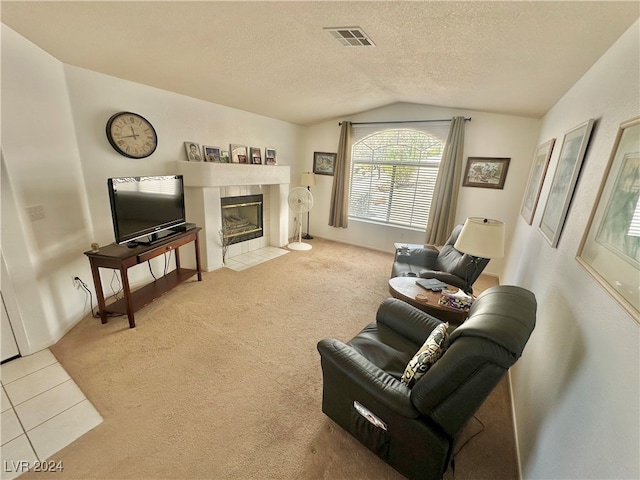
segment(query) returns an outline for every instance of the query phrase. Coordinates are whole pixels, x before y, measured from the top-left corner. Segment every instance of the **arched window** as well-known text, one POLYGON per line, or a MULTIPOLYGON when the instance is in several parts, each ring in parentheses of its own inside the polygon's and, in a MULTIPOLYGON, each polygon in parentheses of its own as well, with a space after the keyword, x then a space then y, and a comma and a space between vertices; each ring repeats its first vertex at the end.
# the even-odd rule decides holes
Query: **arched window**
POLYGON ((425 231, 436 178, 442 156, 448 125, 429 125, 429 132, 411 128, 379 128, 372 133, 371 127, 354 127, 354 142, 352 146, 349 217, 425 231))

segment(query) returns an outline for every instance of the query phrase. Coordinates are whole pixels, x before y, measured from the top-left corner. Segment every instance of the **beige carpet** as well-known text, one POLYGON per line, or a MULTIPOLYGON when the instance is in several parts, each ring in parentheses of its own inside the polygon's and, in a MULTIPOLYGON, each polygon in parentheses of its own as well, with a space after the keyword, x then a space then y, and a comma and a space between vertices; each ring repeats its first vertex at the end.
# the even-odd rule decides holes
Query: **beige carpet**
MULTIPOLYGON (((373 319, 378 305, 386 296, 393 255, 314 238, 312 251, 291 253, 238 273, 227 268, 204 274, 202 282, 188 281, 136 314, 136 329, 129 329, 125 318, 112 318, 106 326, 88 315, 51 350, 103 417, 105 422, 53 456, 64 463, 64 472, 55 474, 56 478, 150 479, 154 478, 187 479, 396 479, 402 477, 321 413, 321 367, 315 343, 325 336, 348 340, 373 319)), ((483 432, 469 441, 456 458, 455 479, 517 479, 508 383, 502 382, 477 414, 485 426, 483 432)), ((465 439, 481 428, 475 418, 466 426, 465 439)), ((22 478, 37 476, 30 472, 22 478)))

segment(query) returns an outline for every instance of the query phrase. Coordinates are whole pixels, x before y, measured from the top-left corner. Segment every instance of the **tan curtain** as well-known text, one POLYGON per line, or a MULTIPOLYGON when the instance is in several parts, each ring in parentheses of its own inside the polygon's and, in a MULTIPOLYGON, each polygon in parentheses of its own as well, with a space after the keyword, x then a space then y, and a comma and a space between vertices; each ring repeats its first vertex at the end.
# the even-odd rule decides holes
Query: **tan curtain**
POLYGON ((353 131, 351 122, 342 122, 334 174, 329 217, 329 225, 338 228, 347 228, 348 224, 349 184, 351 158, 352 140, 353 131))
POLYGON ((435 185, 434 192, 427 225, 425 243, 433 245, 443 245, 450 235, 454 227, 456 209, 462 170, 465 120, 461 115, 452 119, 435 185))

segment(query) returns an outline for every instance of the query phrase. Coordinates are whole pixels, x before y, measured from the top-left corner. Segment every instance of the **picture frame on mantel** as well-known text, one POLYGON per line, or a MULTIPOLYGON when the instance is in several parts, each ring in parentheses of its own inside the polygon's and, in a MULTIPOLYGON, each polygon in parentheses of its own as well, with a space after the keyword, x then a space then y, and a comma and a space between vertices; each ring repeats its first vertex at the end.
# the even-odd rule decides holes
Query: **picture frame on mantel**
POLYGON ((247 146, 243 145, 235 144, 230 144, 231 163, 235 163, 248 164, 248 153, 247 146))
POLYGON ((539 226, 540 232, 553 248, 557 247, 577 182, 595 120, 590 119, 573 128, 565 134, 550 190, 539 226))
POLYGON ((277 165, 277 157, 276 150, 275 148, 265 147, 265 165, 277 165))
POLYGON ((510 161, 510 158, 474 157, 468 157, 463 180, 462 186, 499 189, 503 189, 505 183, 510 161))
POLYGON ((553 149, 555 138, 552 139, 540 145, 536 149, 528 181, 521 207, 521 216, 531 225, 539 199, 541 190, 553 149))
POLYGON ((262 164, 261 148, 257 147, 250 147, 250 152, 251 164, 262 164))
POLYGON ((576 259, 631 316, 640 324, 640 150, 640 115, 620 124, 599 191, 580 245, 576 259))
POLYGON ((204 157, 204 161, 207 162, 220 163, 220 148, 215 146, 211 146, 203 145, 204 157))
POLYGON ((185 150, 187 157, 187 161, 191 161, 200 162, 202 161, 202 155, 200 152, 200 146, 198 143, 185 141, 184 144, 185 150))

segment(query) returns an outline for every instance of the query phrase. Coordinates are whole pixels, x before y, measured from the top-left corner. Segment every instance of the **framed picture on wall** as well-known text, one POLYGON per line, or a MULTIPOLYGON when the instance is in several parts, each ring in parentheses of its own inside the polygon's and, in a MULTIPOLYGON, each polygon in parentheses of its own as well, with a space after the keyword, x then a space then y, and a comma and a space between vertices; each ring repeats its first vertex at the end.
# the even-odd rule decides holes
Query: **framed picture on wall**
POLYGON ((221 150, 220 155, 220 162, 223 163, 230 163, 230 156, 229 151, 225 150, 221 150))
POLYGON ((640 324, 640 151, 640 116, 621 123, 599 191, 578 251, 577 260, 632 316, 640 324))
POLYGON ((594 118, 589 120, 575 127, 565 134, 550 190, 539 227, 542 234, 552 247, 556 247, 565 221, 584 157, 594 123, 594 118))
POLYGON ((527 185, 521 207, 521 216, 531 225, 535 212, 543 183, 555 141, 553 137, 551 140, 537 147, 535 153, 527 185))
POLYGON ((506 179, 510 158, 471 157, 468 157, 463 180, 462 186, 499 189, 503 189, 506 179))
POLYGON ((337 158, 337 153, 314 152, 313 163, 313 171, 315 174, 326 175, 334 175, 336 158, 337 158))

